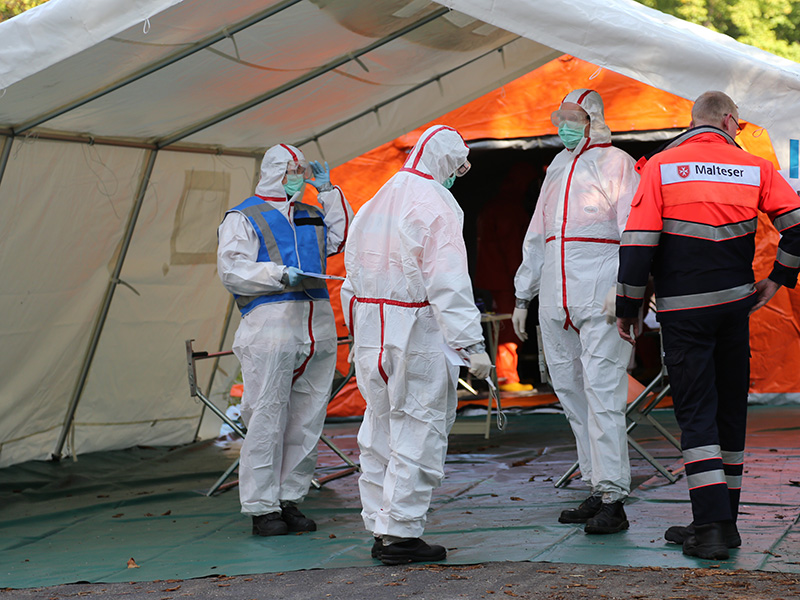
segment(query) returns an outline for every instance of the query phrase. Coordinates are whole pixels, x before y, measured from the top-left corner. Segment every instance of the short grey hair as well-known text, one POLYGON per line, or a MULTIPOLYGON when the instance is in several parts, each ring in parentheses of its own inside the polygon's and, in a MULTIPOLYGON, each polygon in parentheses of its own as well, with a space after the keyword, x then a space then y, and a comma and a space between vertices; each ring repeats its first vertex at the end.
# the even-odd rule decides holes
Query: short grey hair
POLYGON ((704 125, 710 125, 719 127, 726 114, 731 114, 738 113, 738 108, 734 101, 724 93, 720 91, 707 91, 700 95, 695 102, 692 109, 692 119, 695 126, 704 125))

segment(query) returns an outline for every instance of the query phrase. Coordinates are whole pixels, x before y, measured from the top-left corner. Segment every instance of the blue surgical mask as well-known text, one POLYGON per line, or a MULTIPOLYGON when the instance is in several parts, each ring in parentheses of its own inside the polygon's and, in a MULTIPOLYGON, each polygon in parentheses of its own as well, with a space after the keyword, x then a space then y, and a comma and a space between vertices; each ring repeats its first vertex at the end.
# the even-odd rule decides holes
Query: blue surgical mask
POLYGON ((443 182, 442 183, 442 184, 445 188, 450 189, 454 183, 456 176, 457 175, 453 174, 443 182))
POLYGON ((284 184, 284 188, 289 198, 293 196, 303 188, 305 184, 304 176, 301 174, 286 174, 286 183, 284 184))
POLYGON ((560 124, 558 128, 558 134, 567 149, 573 150, 580 142, 584 138, 585 126, 573 127, 566 121, 560 124))

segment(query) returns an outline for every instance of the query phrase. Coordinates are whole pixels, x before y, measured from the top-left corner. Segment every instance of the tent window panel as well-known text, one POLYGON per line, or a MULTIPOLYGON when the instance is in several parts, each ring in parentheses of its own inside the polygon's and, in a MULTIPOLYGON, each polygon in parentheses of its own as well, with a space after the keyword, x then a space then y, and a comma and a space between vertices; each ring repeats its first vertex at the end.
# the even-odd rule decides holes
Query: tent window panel
POLYGON ((224 172, 190 170, 185 173, 185 182, 183 192, 176 213, 174 226, 171 238, 171 251, 170 264, 175 265, 202 264, 215 264, 217 247, 216 230, 229 204, 231 182, 230 173, 224 172))

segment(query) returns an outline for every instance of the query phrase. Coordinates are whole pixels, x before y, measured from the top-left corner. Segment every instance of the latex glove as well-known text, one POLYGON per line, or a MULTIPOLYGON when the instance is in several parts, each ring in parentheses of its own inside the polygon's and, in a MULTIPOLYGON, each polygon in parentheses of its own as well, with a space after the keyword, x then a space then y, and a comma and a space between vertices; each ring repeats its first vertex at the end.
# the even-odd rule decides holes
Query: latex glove
POLYGON ((352 364, 354 357, 354 355, 355 347, 353 343, 350 348, 347 359, 347 364, 352 364))
POLYGON ((302 279, 305 279, 306 277, 302 270, 299 269, 292 266, 287 266, 281 280, 287 287, 292 287, 298 285, 302 279))
POLYGON ((470 363, 469 372, 476 377, 480 379, 486 379, 490 374, 492 365, 489 357, 486 352, 469 355, 470 363))
POLYGON ((519 339, 524 342, 528 339, 528 335, 526 332, 526 324, 528 309, 520 308, 514 308, 512 316, 512 324, 514 331, 519 339))
POLYGON ((333 187, 330 180, 330 170, 327 161, 325 161, 324 166, 317 161, 310 161, 309 165, 313 173, 314 179, 312 180, 306 179, 305 182, 316 188, 318 192, 330 191, 333 187))
POLYGON ((616 324, 616 286, 612 286, 604 300, 602 311, 605 316, 607 324, 616 324))

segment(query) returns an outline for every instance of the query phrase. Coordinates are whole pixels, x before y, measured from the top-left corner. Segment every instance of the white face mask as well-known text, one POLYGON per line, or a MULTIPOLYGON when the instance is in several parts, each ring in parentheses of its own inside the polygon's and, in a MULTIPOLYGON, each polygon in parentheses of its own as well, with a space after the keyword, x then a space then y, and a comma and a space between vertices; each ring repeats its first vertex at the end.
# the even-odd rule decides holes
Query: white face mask
POLYGON ((284 188, 288 196, 291 197, 293 196, 302 189, 305 183, 304 176, 301 174, 286 174, 286 183, 284 184, 284 188))

